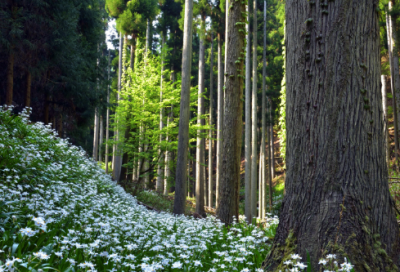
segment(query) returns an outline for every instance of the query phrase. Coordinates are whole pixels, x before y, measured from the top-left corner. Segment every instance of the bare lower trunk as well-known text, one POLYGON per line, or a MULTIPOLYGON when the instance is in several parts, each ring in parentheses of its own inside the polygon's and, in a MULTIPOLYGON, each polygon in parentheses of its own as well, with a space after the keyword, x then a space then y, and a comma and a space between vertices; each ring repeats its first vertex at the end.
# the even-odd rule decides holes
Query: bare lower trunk
POLYGON ((26 94, 25 105, 26 107, 30 107, 31 105, 31 92, 32 80, 32 76, 30 71, 27 71, 27 77, 26 84, 27 82, 26 90, 26 94))
MULTIPOLYGON (((199 215, 203 216, 205 215, 204 204, 204 187, 205 179, 203 171, 204 157, 204 141, 202 137, 202 130, 198 130, 197 135, 196 158, 196 165, 197 163, 196 172, 196 211, 199 215)), ((205 58, 204 53, 205 52, 204 37, 203 35, 200 36, 199 55, 199 73, 198 96, 198 101, 197 124, 199 127, 204 125, 202 117, 203 113, 203 106, 204 100, 203 96, 204 90, 204 62, 205 58)))
MULTIPOLYGON (((110 86, 111 85, 107 84, 107 104, 106 123, 106 136, 105 155, 105 163, 106 169, 105 171, 108 175, 108 164, 109 156, 108 152, 109 152, 108 146, 109 136, 109 125, 110 111, 109 107, 110 93, 110 86)), ((110 49, 108 52, 108 70, 108 82, 110 79, 110 60, 111 62, 110 55, 110 49)))
POLYGON ((257 100, 257 47, 257 1, 255 0, 253 2, 253 55, 253 75, 252 98, 252 153, 251 176, 251 217, 257 216, 257 167, 258 163, 257 162, 258 158, 257 153, 257 100))
POLYGON ((216 208, 218 207, 219 199, 219 188, 221 176, 222 154, 222 143, 223 145, 222 132, 223 121, 224 115, 223 116, 224 102, 224 92, 223 88, 224 84, 224 71, 222 61, 222 46, 221 35, 222 34, 218 33, 218 93, 217 104, 218 102, 217 109, 217 150, 216 155, 217 159, 216 166, 216 208))
POLYGON ((7 78, 6 97, 6 103, 8 106, 12 105, 13 99, 13 88, 14 70, 14 52, 10 52, 9 55, 7 70, 7 78))
POLYGON ((274 178, 275 176, 275 167, 274 148, 274 142, 273 119, 272 113, 273 109, 272 106, 272 102, 270 99, 270 104, 269 119, 271 123, 270 122, 269 131, 270 135, 269 139, 270 143, 269 141, 270 155, 271 153, 270 160, 271 160, 270 167, 271 177, 274 178))
MULTIPOLYGON (((158 151, 159 153, 159 162, 157 172, 156 191, 162 194, 164 185, 163 186, 164 176, 164 152, 160 147, 158 151)), ((160 103, 164 102, 163 101, 163 91, 164 71, 165 70, 164 63, 164 52, 161 52, 161 74, 160 99, 160 103)), ((164 115, 164 109, 165 108, 161 107, 160 112, 160 126, 159 124, 160 131, 162 131, 164 127, 164 121, 163 123, 164 115)), ((161 51, 165 50, 164 46, 165 44, 165 35, 166 34, 162 33, 162 42, 161 51)), ((162 132, 160 135, 160 146, 164 138, 162 132)))
POLYGON ((248 5, 247 7, 248 11, 246 28, 247 34, 246 60, 246 64, 245 93, 245 215, 248 223, 251 223, 252 213, 251 202, 252 204, 251 193, 251 130, 251 60, 250 62, 251 54, 251 45, 250 22, 250 8, 251 0, 248 0, 248 5))
POLYGON ((213 44, 214 36, 212 31, 211 36, 211 43, 210 64, 210 97, 209 104, 210 102, 209 109, 209 127, 210 125, 209 134, 209 140, 208 161, 208 206, 211 207, 213 206, 213 168, 212 159, 213 143, 212 139, 213 123, 213 79, 214 75, 213 68, 214 61, 213 56, 214 51, 213 50, 213 44))
POLYGON ((399 229, 388 186, 380 84, 379 19, 377 9, 378 1, 373 0, 359 1, 336 0, 326 2, 325 6, 312 4, 307 0, 286 0, 287 34, 287 116, 287 170, 285 186, 286 192, 282 205, 280 220, 272 248, 263 265, 267 271, 279 271, 290 254, 297 253, 306 261, 308 253, 313 269, 319 270, 318 260, 328 253, 336 254, 338 261, 342 262, 345 256, 354 266, 354 271, 398 271, 399 229))
POLYGON ((388 128, 388 124, 387 107, 387 94, 386 81, 386 77, 385 75, 381 75, 382 91, 382 99, 383 117, 384 129, 384 133, 386 136, 386 161, 389 166, 390 164, 390 140, 388 128))
POLYGON ((243 93, 243 74, 244 62, 240 55, 245 54, 245 24, 246 18, 242 18, 245 11, 245 5, 240 1, 232 1, 229 14, 229 19, 227 24, 229 37, 228 42, 226 81, 226 90, 223 132, 222 164, 220 186, 219 191, 220 195, 217 213, 218 218, 225 224, 231 224, 234 217, 238 218, 239 198, 238 186, 240 181, 240 170, 242 137, 242 117, 243 105, 242 101, 243 93))
POLYGON ((181 98, 180 111, 178 145, 177 164, 176 168, 175 191, 175 195, 173 213, 176 214, 182 214, 185 212, 187 168, 187 159, 189 139, 189 129, 190 99, 191 50, 192 46, 192 28, 193 6, 193 0, 185 0, 184 34, 183 41, 182 64, 181 98))
POLYGON ((103 140, 103 117, 104 116, 100 115, 100 119, 99 119, 100 124, 99 129, 99 146, 98 153, 99 151, 99 156, 98 160, 101 162, 102 162, 102 158, 103 156, 102 152, 103 140))
POLYGON ((94 126, 94 130, 93 147, 93 159, 96 161, 98 158, 98 154, 99 136, 99 116, 98 107, 96 107, 95 110, 94 126))
MULTIPOLYGON (((271 151, 271 148, 268 147, 268 169, 267 169, 269 188, 269 198, 270 212, 272 212, 273 206, 273 193, 272 180, 273 178, 271 169, 273 169, 272 164, 273 161, 272 158, 273 155, 271 151)), ((271 135, 271 130, 268 130, 267 137, 267 141, 271 142, 270 141, 271 135)), ((268 103, 268 111, 270 111, 270 103, 268 103)))
POLYGON ((259 197, 260 209, 260 218, 263 220, 265 216, 265 184, 266 182, 265 177, 266 158, 265 154, 266 146, 266 138, 265 140, 266 132, 266 87, 267 89, 266 82, 266 35, 266 1, 264 1, 263 32, 264 32, 263 39, 263 65, 262 88, 262 133, 261 137, 260 156, 260 161, 261 169, 262 176, 261 176, 259 189, 261 192, 259 197))

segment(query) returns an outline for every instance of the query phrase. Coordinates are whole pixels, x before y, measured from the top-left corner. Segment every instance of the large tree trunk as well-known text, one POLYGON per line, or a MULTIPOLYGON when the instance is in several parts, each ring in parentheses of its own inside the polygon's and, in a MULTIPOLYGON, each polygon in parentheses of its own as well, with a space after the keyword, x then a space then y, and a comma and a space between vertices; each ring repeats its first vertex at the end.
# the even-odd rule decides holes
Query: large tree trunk
MULTIPOLYGON (((164 195, 168 195, 168 182, 171 175, 170 167, 172 162, 172 159, 171 152, 168 147, 165 154, 165 172, 164 185, 164 189, 163 193, 164 195)), ((171 104, 171 106, 167 122, 167 128, 173 121, 173 107, 171 104)), ((171 71, 171 80, 174 85, 175 82, 175 73, 172 68, 171 71)), ((170 142, 171 138, 168 132, 166 139, 167 142, 170 142)))
MULTIPOLYGON (((196 172, 196 211, 199 215, 203 216, 205 215, 204 204, 204 188, 205 178, 203 174, 204 154, 204 140, 202 134, 202 130, 198 130, 197 133, 196 158, 196 165, 197 163, 196 172)), ((197 124, 199 126, 203 126, 204 124, 202 116, 204 112, 203 111, 204 97, 203 99, 204 87, 204 73, 205 69, 204 65, 205 55, 204 35, 200 34, 199 55, 199 69, 198 82, 198 101, 197 124)), ((203 19, 201 23, 205 23, 203 19)))
MULTIPOLYGON (((161 144, 163 140, 163 136, 161 132, 160 137, 160 146, 158 151, 160 155, 159 160, 157 172, 156 191, 160 193, 164 192, 163 191, 164 171, 164 152, 161 148, 161 144)), ((160 95, 160 103, 164 102, 163 101, 163 82, 165 77, 164 74, 165 67, 164 64, 164 55, 165 47, 164 49, 165 41, 165 35, 166 34, 162 33, 161 60, 161 64, 160 95)), ((159 124, 160 131, 162 131, 164 127, 164 109, 165 108, 161 107, 160 112, 160 126, 159 124)))
POLYGON ((14 52, 10 51, 9 56, 7 70, 7 79, 6 98, 6 103, 8 106, 12 105, 13 99, 13 88, 14 70, 14 52))
POLYGON ((221 178, 222 154, 222 146, 223 142, 222 135, 222 130, 224 114, 223 112, 224 106, 224 92, 223 88, 224 84, 224 70, 222 60, 222 46, 221 33, 218 33, 218 88, 217 101, 218 105, 217 106, 217 148, 216 155, 217 159, 216 164, 216 208, 218 208, 219 198, 219 187, 221 178))
POLYGON ((212 157, 213 149, 212 147, 213 143, 212 139, 213 123, 213 83, 214 71, 213 73, 214 55, 213 47, 214 35, 212 31, 211 34, 211 41, 210 64, 210 84, 209 117, 209 127, 210 125, 209 134, 209 139, 208 162, 208 206, 211 207, 213 206, 213 170, 212 157))
POLYGON ((327 253, 337 254, 338 261, 342 262, 345 255, 354 266, 354 271, 398 271, 399 230, 388 186, 387 167, 385 157, 385 137, 383 131, 382 103, 380 89, 380 63, 377 0, 355 1, 342 0, 328 1, 325 6, 313 5, 307 0, 286 0, 287 34, 287 156, 286 193, 282 206, 280 221, 272 249, 262 266, 269 271, 280 271, 283 262, 292 253, 299 253, 305 261, 308 251, 313 269, 318 270, 318 260, 327 253))
POLYGON ((224 224, 231 224, 234 217, 238 218, 239 196, 238 185, 240 181, 240 170, 242 137, 242 117, 243 105, 242 101, 243 91, 243 74, 244 62, 240 55, 245 53, 245 24, 246 18, 241 14, 245 13, 245 4, 240 1, 232 1, 229 14, 229 19, 227 24, 229 37, 228 42, 226 81, 226 91, 223 130, 222 167, 220 185, 220 197, 217 212, 218 217, 224 224))
POLYGON ((108 167, 109 157, 108 152, 109 130, 109 125, 110 111, 109 107, 110 93, 110 83, 109 85, 110 77, 110 60, 111 62, 110 55, 110 49, 108 52, 108 69, 107 81, 108 79, 107 88, 107 104, 106 123, 106 136, 105 155, 105 163, 106 169, 105 171, 108 175, 108 167))
POLYGON ((102 155, 103 157, 102 153, 103 139, 103 115, 100 115, 100 119, 99 134, 99 147, 98 152, 99 154, 98 161, 102 162, 102 155))
POLYGON ((247 12, 247 22, 246 27, 247 35, 246 58, 246 62, 245 69, 246 67, 245 82, 245 215, 248 223, 251 223, 252 219, 252 212, 251 205, 252 201, 251 196, 251 59, 251 44, 250 21, 250 8, 251 0, 248 0, 247 12))
MULTIPOLYGON (((389 58, 391 78, 391 87, 393 106, 394 128, 395 150, 395 167, 398 171, 398 152, 399 148, 398 127, 398 116, 399 118, 398 112, 397 105, 400 105, 397 102, 400 96, 400 94, 396 92, 396 85, 399 81, 398 76, 396 76, 395 67, 397 65, 397 75, 398 73, 398 60, 397 53, 395 54, 393 43, 394 43, 394 39, 392 38, 393 34, 392 19, 388 12, 386 14, 386 22, 387 30, 388 44, 389 58)), ((389 10, 391 4, 389 1, 389 10)))
POLYGON ((254 0, 253 3, 253 75, 252 98, 252 153, 251 176, 251 215, 250 222, 254 216, 257 216, 257 167, 258 163, 257 162, 258 158, 257 153, 257 100, 257 42, 257 0, 254 0))
POLYGON ((185 210, 186 194, 187 163, 187 161, 189 138, 189 129, 190 99, 190 86, 192 42, 192 30, 193 4, 193 0, 185 0, 184 36, 183 39, 182 66, 181 94, 180 113, 179 125, 178 148, 176 171, 175 188, 175 195, 173 213, 176 214, 183 214, 185 210))

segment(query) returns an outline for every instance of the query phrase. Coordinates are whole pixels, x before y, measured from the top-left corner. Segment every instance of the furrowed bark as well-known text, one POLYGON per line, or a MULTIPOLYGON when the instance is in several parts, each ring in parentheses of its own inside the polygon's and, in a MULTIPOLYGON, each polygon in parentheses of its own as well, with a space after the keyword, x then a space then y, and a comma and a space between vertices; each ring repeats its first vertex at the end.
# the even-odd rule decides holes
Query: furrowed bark
POLYGON ((212 153, 213 149, 212 147, 213 143, 212 139, 213 115, 213 79, 214 75, 213 68, 214 61, 213 56, 213 45, 214 35, 212 31, 211 36, 211 42, 210 63, 210 97, 209 104, 210 102, 209 109, 209 127, 210 125, 209 134, 209 140, 208 161, 208 206, 211 207, 213 206, 213 174, 212 153))
POLYGON ((239 197, 238 186, 240 179, 240 169, 242 136, 242 117, 243 105, 242 101, 244 80, 243 74, 244 62, 240 55, 245 53, 245 19, 242 15, 245 11, 245 5, 240 1, 232 1, 227 25, 228 29, 228 48, 227 57, 225 109, 224 114, 223 131, 222 166, 220 187, 219 189, 220 197, 217 212, 218 217, 224 224, 231 224, 234 217, 239 218, 238 209, 239 197), (236 23, 241 22, 241 24, 236 23))
POLYGON ((379 20, 377 10, 378 0, 355 1, 343 0, 328 1, 324 6, 311 4, 309 0, 286 0, 287 58, 287 169, 285 186, 286 192, 282 206, 280 221, 271 251, 262 266, 266 271, 280 271, 283 261, 289 258, 291 253, 299 253, 305 261, 309 252, 313 269, 319 270, 318 261, 328 253, 336 254, 341 262, 345 256, 354 266, 354 271, 398 271, 399 229, 389 190, 385 152, 385 136, 383 132, 382 104, 380 86, 379 20))

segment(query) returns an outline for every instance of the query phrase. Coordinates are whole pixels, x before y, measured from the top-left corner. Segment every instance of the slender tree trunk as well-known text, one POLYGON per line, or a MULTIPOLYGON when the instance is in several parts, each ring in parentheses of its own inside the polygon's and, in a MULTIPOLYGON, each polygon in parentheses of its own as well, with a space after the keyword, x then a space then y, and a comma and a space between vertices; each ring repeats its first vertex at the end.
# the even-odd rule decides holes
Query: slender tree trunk
POLYGON ((149 19, 147 19, 147 23, 146 36, 146 40, 145 53, 150 53, 150 39, 151 25, 150 25, 151 23, 149 19))
POLYGON ((218 93, 217 104, 218 102, 217 109, 217 153, 216 158, 217 156, 216 169, 216 208, 218 208, 219 198, 219 188, 221 177, 222 155, 222 146, 223 142, 222 133, 223 120, 224 116, 223 114, 224 104, 224 92, 223 88, 224 84, 224 72, 222 60, 222 48, 221 33, 218 33, 218 93))
POLYGON ((6 97, 6 103, 8 106, 12 105, 13 99, 13 88, 14 70, 14 52, 12 51, 10 51, 8 60, 7 73, 7 78, 6 97))
MULTIPOLYGON (((274 169, 271 166, 273 162, 272 157, 273 155, 271 151, 271 148, 268 147, 268 172, 269 192, 269 198, 270 212, 272 212, 273 206, 273 191, 272 180, 273 178, 271 169, 274 169)), ((269 130, 267 134, 267 141, 270 142, 271 135, 271 131, 269 130)), ((267 106, 268 108, 268 113, 270 110, 271 103, 269 103, 269 99, 267 100, 268 104, 267 106)))
POLYGON ((100 129, 99 134, 100 134, 99 137, 99 147, 98 151, 99 153, 99 157, 98 159, 101 163, 102 161, 102 153, 103 137, 103 117, 104 116, 100 115, 100 126, 99 131, 100 129))
POLYGON ((271 161, 270 166, 271 177, 274 178, 275 176, 275 167, 274 148, 274 137, 273 124, 274 126, 272 111, 273 113, 272 102, 270 98, 269 100, 270 104, 269 111, 269 121, 270 119, 269 131, 270 135, 269 140, 270 141, 269 145, 271 157, 270 158, 271 161))
MULTIPOLYGON (((227 60, 228 56, 227 57, 228 47, 228 42, 229 38, 228 29, 228 25, 229 7, 230 2, 229 0, 225 0, 225 59, 224 63, 225 65, 224 70, 226 71, 227 60)), ((224 82, 226 82, 226 76, 224 79, 224 82)))
POLYGON ((213 83, 214 71, 213 73, 214 55, 213 47, 214 35, 212 31, 211 34, 211 41, 210 64, 210 84, 209 117, 209 127, 210 125, 209 134, 209 139, 208 162, 208 206, 211 208, 213 205, 213 165, 212 161, 213 145, 212 137, 213 127, 213 83))
POLYGON ((251 0, 248 0, 247 11, 247 21, 246 25, 247 37, 246 58, 246 62, 245 95, 245 215, 248 223, 251 223, 252 217, 252 210, 251 205, 252 201, 251 196, 251 160, 251 44, 250 21, 250 12, 251 0))
POLYGON ((387 165, 390 165, 390 140, 388 128, 388 124, 387 107, 387 94, 386 81, 386 77, 385 75, 381 75, 382 91, 382 101, 383 113, 384 133, 386 136, 386 159, 387 165))
POLYGON ((264 21, 263 30, 263 59, 262 82, 262 125, 261 146, 260 150, 261 154, 261 159, 260 163, 262 170, 261 172, 263 173, 260 182, 260 189, 259 189, 262 193, 259 198, 259 202, 263 204, 261 206, 262 208, 260 217, 263 221, 265 214, 265 199, 264 194, 266 181, 265 178, 266 157, 265 153, 266 147, 266 101, 266 75, 267 77, 266 70, 266 45, 267 47, 266 40, 266 23, 267 23, 266 19, 267 13, 266 15, 267 5, 265 0, 264 1, 264 10, 263 23, 264 21))
POLYGON ((400 247, 399 229, 389 190, 386 159, 380 86, 380 54, 378 2, 374 0, 358 1, 336 0, 325 5, 311 5, 309 0, 286 0, 287 34, 287 155, 286 194, 283 201, 278 227, 272 248, 263 265, 263 269, 269 271, 279 271, 292 253, 298 253, 305 261, 309 255, 313 269, 319 272, 318 260, 327 253, 336 254, 339 263, 346 256, 354 267, 354 271, 398 271, 398 254, 400 247))
MULTIPOLYGON (((168 182, 169 178, 171 175, 170 171, 170 167, 172 162, 171 159, 172 159, 171 155, 171 151, 167 148, 165 156, 165 169, 164 188, 164 195, 168 195, 168 182)), ((173 121, 173 107, 171 104, 171 106, 167 122, 167 128, 173 121)), ((175 73, 172 68, 171 71, 171 80, 175 85, 175 73)), ((171 138, 169 133, 167 133, 167 137, 166 140, 169 144, 170 142, 170 138, 171 138)))
POLYGON ((185 211, 186 194, 187 163, 187 159, 189 139, 189 129, 190 99, 190 86, 191 64, 192 33, 193 0, 185 0, 184 34, 183 41, 182 64, 181 98, 180 111, 178 145, 175 186, 175 195, 173 213, 176 214, 183 214, 185 211))
POLYGON ((94 127, 94 131, 93 148, 93 159, 96 161, 98 158, 99 139, 99 116, 98 107, 96 107, 95 110, 94 127))
MULTIPOLYGON (((158 165, 157 175, 156 188, 157 192, 162 193, 164 185, 163 186, 164 176, 164 151, 159 146, 159 155, 160 153, 159 159, 160 161, 158 165)), ((165 43, 165 35, 166 34, 162 33, 161 58, 161 76, 160 83, 161 81, 160 92, 160 103, 164 102, 163 101, 163 82, 165 77, 164 74, 165 67, 164 64, 164 55, 165 47, 164 49, 165 43)), ((165 108, 161 107, 160 112, 160 131, 162 131, 164 127, 164 121, 163 123, 164 115, 164 109, 165 108)), ((163 135, 161 132, 160 137, 160 146, 163 140, 163 135)))
POLYGON ((26 93, 25 106, 28 107, 32 106, 31 105, 31 92, 32 80, 32 76, 30 71, 28 69, 27 73, 27 77, 26 84, 27 82, 26 93))
POLYGON ((242 117, 243 105, 242 101, 243 93, 243 74, 244 62, 240 55, 245 54, 245 24, 246 18, 242 18, 245 11, 245 4, 240 1, 232 1, 227 25, 229 38, 228 43, 226 79, 226 91, 223 130, 222 166, 220 186, 220 197, 217 212, 218 217, 224 224, 231 224, 234 217, 238 218, 239 196, 238 186, 240 181, 241 147, 242 145, 242 117))
MULTIPOLYGON (((399 117, 398 112, 397 105, 400 105, 398 101, 400 98, 400 94, 395 90, 398 90, 397 85, 400 80, 398 75, 399 73, 398 63, 398 59, 396 51, 394 51, 395 46, 392 44, 396 41, 393 37, 393 21, 391 17, 387 11, 386 16, 387 33, 388 41, 388 45, 389 57, 391 76, 391 88, 393 105, 394 127, 395 149, 395 169, 398 170, 398 152, 399 148, 398 127, 399 122, 398 117, 399 117), (397 67, 397 75, 396 72, 396 65, 397 67)), ((389 10, 391 10, 391 2, 389 2, 389 10)))
MULTIPOLYGON (((202 134, 202 130, 198 130, 197 133, 196 159, 197 166, 196 169, 196 211, 199 215, 203 216, 205 215, 204 204, 204 188, 205 178, 203 174, 204 154, 204 142, 202 134)), ((203 108, 204 108, 203 104, 204 100, 203 96, 204 90, 204 73, 205 69, 204 64, 205 56, 204 34, 200 34, 199 55, 199 77, 198 88, 198 102, 197 125, 202 126, 204 125, 202 117, 203 113, 204 115, 203 108)), ((203 25, 205 23, 202 19, 203 25)))
POLYGON ((106 136, 105 155, 105 163, 106 169, 105 171, 108 175, 108 164, 109 156, 108 152, 109 152, 108 146, 109 136, 109 125, 110 111, 109 107, 110 93, 110 83, 109 85, 110 77, 110 63, 111 59, 110 54, 110 50, 108 50, 108 66, 107 73, 108 71, 107 78, 108 81, 107 86, 107 103, 106 122, 106 136))
MULTIPOLYGON (((113 155, 114 157, 113 176, 114 180, 118 181, 120 180, 121 172, 122 160, 121 147, 119 143, 121 139, 119 138, 122 136, 119 130, 118 123, 118 116, 116 116, 116 123, 117 121, 116 127, 115 136, 114 136, 117 143, 115 146, 115 150, 113 155)), ((118 86, 117 101, 119 102, 121 99, 121 91, 122 77, 123 63, 122 65, 123 44, 122 33, 120 34, 119 55, 119 61, 118 86)))
POLYGON ((257 167, 258 163, 257 162, 258 158, 257 153, 257 123, 258 125, 257 118, 257 63, 258 65, 257 58, 257 0, 254 0, 253 3, 253 75, 252 98, 252 154, 251 177, 251 211, 252 216, 250 220, 255 216, 257 216, 257 167))

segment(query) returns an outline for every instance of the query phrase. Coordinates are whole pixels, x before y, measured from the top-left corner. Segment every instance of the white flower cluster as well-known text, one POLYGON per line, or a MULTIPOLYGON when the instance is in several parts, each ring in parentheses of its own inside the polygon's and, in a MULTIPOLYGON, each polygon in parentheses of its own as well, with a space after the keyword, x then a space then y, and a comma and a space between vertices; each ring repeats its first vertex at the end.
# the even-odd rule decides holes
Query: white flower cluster
MULTIPOLYGON (((39 123, 27 126, 27 117, 22 117, 22 123, 0 122, 0 141, 6 148, 0 148, 0 158, 8 158, 5 166, 0 166, 0 204, 5 212, 10 214, 19 213, 13 220, 0 221, 0 227, 7 235, 0 242, 0 247, 6 253, 0 253, 0 259, 7 259, 4 264, 0 263, 0 271, 12 271, 18 268, 19 271, 35 271, 54 269, 60 271, 159 271, 183 270, 192 271, 262 271, 258 269, 267 252, 263 232, 251 225, 248 230, 237 224, 228 230, 215 218, 199 220, 188 217, 150 211, 138 204, 135 198, 128 194, 112 180, 95 162, 88 158, 82 149, 72 146, 67 141, 58 139, 50 127, 39 123), (8 235, 14 230, 16 235, 8 235)), ((9 116, 0 109, 0 119, 9 116)))

